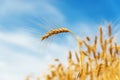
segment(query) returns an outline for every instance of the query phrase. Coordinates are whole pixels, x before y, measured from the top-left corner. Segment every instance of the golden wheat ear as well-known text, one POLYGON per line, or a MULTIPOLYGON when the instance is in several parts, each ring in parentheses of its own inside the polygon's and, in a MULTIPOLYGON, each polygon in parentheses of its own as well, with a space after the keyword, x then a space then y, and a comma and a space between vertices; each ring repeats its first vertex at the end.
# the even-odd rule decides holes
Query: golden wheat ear
POLYGON ((66 28, 59 28, 57 29, 53 29, 49 31, 44 35, 41 37, 41 41, 42 41, 52 36, 57 34, 70 32, 70 30, 66 28))
POLYGON ((111 37, 112 33, 112 28, 111 24, 108 24, 108 36, 111 37))

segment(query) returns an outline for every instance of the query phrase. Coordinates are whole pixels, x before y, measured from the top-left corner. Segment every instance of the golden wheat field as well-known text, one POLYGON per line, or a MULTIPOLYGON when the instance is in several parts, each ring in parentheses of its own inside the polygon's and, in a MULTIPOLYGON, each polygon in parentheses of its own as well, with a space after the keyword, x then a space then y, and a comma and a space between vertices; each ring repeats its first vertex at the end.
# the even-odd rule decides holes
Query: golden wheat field
MULTIPOLYGON (((58 62, 58 65, 54 64, 49 65, 48 68, 49 68, 47 72, 46 70, 46 74, 45 72, 42 77, 38 78, 35 79, 38 80, 120 80, 120 46, 116 41, 114 37, 114 35, 112 35, 112 29, 111 25, 108 25, 108 35, 106 40, 104 37, 103 33, 103 29, 101 26, 99 29, 99 34, 98 36, 94 36, 91 38, 88 36, 87 35, 85 39, 81 39, 76 36, 73 32, 66 28, 61 28, 53 30, 51 30, 41 37, 41 40, 47 39, 49 37, 53 35, 60 34, 58 33, 68 32, 72 34, 76 40, 76 41, 78 45, 78 50, 77 50, 74 52, 69 51, 68 54, 67 61, 67 65, 65 65, 60 62, 59 63, 59 59, 55 59, 56 62, 58 62), (89 44, 90 41, 93 41, 92 44, 89 44), (75 59, 72 58, 75 57, 75 59), (92 40, 93 39, 95 40, 92 40)), ((29 77, 27 77, 26 80, 33 80, 29 77)))

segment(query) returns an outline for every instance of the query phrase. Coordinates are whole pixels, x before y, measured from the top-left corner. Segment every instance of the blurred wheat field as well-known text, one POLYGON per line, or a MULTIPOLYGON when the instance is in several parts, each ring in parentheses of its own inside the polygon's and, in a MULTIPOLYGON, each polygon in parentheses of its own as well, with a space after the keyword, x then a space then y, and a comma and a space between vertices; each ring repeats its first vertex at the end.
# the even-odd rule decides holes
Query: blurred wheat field
MULTIPOLYGON (((49 65, 49 70, 45 72, 47 72, 48 73, 44 73, 42 78, 36 78, 36 80, 43 80, 44 77, 44 80, 120 80, 120 46, 114 39, 114 35, 113 37, 112 32, 111 25, 108 25, 108 36, 106 40, 103 36, 103 30, 101 26, 99 29, 99 35, 91 38, 88 36, 87 35, 86 39, 80 39, 77 37, 75 37, 78 44, 78 50, 73 53, 70 50, 68 53, 67 61, 67 65, 65 65, 59 62, 59 59, 55 59, 56 62, 58 62, 58 65, 54 64, 49 65), (94 40, 91 45, 89 43, 93 38, 94 40), (76 58, 74 59, 73 60, 73 55, 76 58), (85 49, 82 47, 85 46, 85 49)), ((43 36, 42 39, 42 41, 45 36, 46 38, 52 36, 52 34, 58 34, 64 32, 71 32, 71 31, 65 28, 66 29, 66 31, 62 31, 63 28, 59 30, 61 31, 55 30, 57 31, 56 33, 53 29, 52 32, 48 32, 47 35, 43 36), (49 35, 48 33, 50 33, 50 36, 49 35)), ((29 77, 27 77, 26 80, 33 80, 29 77)))

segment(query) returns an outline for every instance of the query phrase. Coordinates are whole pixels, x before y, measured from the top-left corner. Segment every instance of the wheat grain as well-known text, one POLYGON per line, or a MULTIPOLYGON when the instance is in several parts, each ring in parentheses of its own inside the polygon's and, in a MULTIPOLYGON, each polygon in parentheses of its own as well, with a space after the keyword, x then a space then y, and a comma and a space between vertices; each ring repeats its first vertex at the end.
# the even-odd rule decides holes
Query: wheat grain
POLYGON ((72 59, 72 54, 70 50, 69 53, 68 59, 72 60, 70 59, 72 59))
POLYGON ((86 38, 89 42, 91 40, 90 37, 87 36, 86 38))
POLYGON ((95 36, 94 43, 94 45, 97 45, 97 36, 95 36))
POLYGON ((55 61, 59 61, 59 59, 57 58, 55 59, 53 60, 55 61))

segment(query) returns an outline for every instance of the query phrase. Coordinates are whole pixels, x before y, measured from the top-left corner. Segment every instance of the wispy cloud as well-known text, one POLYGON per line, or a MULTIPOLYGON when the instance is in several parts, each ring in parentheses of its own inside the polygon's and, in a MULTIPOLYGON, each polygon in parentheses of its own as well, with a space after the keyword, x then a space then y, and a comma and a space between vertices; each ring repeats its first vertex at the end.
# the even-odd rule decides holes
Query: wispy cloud
MULTIPOLYGON (((65 55, 67 54, 68 49, 64 46, 54 43, 50 44, 50 46, 45 48, 46 47, 42 47, 39 41, 39 37, 38 39, 29 32, 29 30, 25 32, 22 29, 23 26, 19 27, 18 23, 24 24, 25 22, 20 23, 22 22, 20 21, 24 21, 24 15, 29 15, 34 17, 43 18, 48 22, 50 22, 46 24, 50 25, 49 24, 51 22, 60 23, 64 22, 64 17, 60 11, 54 6, 50 4, 47 0, 35 1, 29 1, 29 2, 26 0, 27 1, 21 0, 4 0, 2 2, 1 0, 0 11, 1 20, 0 18, 1 23, 0 38, 0 80, 24 80, 24 78, 28 75, 32 73, 40 75, 40 72, 44 71, 48 64, 52 62, 51 60, 53 60, 53 57, 59 57, 57 56, 64 58, 61 54, 61 53, 65 55), (8 26, 9 27, 12 27, 13 30, 9 30, 8 26), (7 27, 6 25, 7 23, 7 27)), ((30 18, 28 17, 27 17, 28 19, 30 18)), ((26 25, 29 26, 31 25, 26 25)))
POLYGON ((34 6, 32 4, 19 0, 3 0, 1 1, 0 10, 0 15, 3 16, 12 15, 24 13, 28 12, 32 12, 34 10, 34 6))
POLYGON ((29 19, 34 18, 45 20, 45 24, 49 24, 47 25, 54 24, 61 24, 62 22, 62 25, 65 21, 65 16, 53 5, 47 0, 43 0, 39 1, 40 0, 33 1, 15 0, 3 0, 2 2, 1 0, 0 10, 0 14, 1 18, 0 21, 2 22, 1 24, 5 23, 4 24, 7 22, 9 24, 11 25, 9 26, 16 27, 18 26, 14 26, 18 24, 19 23, 20 25, 20 23, 22 24, 26 23, 24 21, 25 19, 29 21, 29 19))
POLYGON ((51 42, 50 47, 46 47, 46 51, 45 48, 41 47, 39 43, 35 43, 35 41, 37 41, 36 37, 32 36, 31 37, 31 33, 27 32, 26 33, 21 31, 10 32, 6 32, 2 31, 0 33, 0 65, 0 79, 3 80, 22 80, 24 79, 26 75, 28 75, 32 73, 36 74, 37 72, 40 76, 40 72, 44 70, 46 70, 45 69, 49 63, 54 62, 52 61, 54 57, 65 58, 61 54, 61 53, 65 55, 67 54, 68 50, 66 47, 67 46, 62 46, 58 44, 54 43, 52 43, 51 42))

